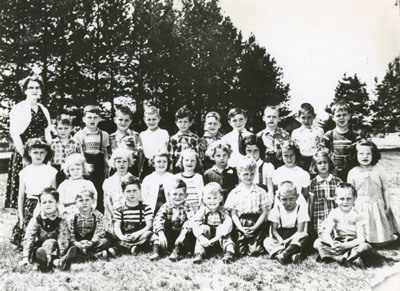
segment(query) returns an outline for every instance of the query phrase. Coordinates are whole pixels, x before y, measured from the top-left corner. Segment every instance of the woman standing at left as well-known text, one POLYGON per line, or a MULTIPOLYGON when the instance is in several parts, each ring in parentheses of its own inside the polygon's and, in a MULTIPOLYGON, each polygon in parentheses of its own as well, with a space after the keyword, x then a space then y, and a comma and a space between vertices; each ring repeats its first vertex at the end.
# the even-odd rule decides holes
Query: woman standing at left
POLYGON ((15 146, 15 150, 11 157, 9 165, 6 196, 5 203, 5 207, 17 208, 18 204, 19 174, 23 167, 22 159, 24 151, 24 147, 28 139, 33 138, 45 138, 48 143, 51 141, 50 130, 50 116, 47 108, 42 105, 38 101, 42 94, 43 84, 42 78, 38 75, 33 75, 27 77, 19 82, 22 90, 26 94, 26 99, 13 106, 12 110, 10 112, 10 135, 15 146))

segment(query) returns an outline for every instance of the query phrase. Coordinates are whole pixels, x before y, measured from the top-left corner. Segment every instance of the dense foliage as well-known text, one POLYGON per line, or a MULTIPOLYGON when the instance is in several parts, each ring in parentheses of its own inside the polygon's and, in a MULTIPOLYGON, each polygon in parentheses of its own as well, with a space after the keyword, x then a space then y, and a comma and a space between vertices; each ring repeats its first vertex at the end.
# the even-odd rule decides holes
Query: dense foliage
MULTIPOLYGON (((103 104, 112 109, 114 97, 126 96, 136 100, 136 128, 142 130, 143 103, 153 103, 161 108, 164 128, 174 131, 174 113, 181 105, 188 104, 195 114, 194 130, 201 133, 203 113, 217 109, 224 117, 231 106, 241 106, 249 111, 250 120, 249 125, 257 130, 263 126, 260 117, 262 108, 269 104, 281 104, 287 113, 286 104, 289 98, 289 86, 282 81, 282 71, 271 56, 257 42, 254 35, 245 40, 227 16, 223 16, 216 0, 182 0, 177 6, 173 0, 46 0, 3 0, 0 6, 0 95, 3 102, 0 106, 8 107, 25 97, 16 83, 31 72, 32 66, 40 67, 45 86, 41 102, 47 105, 53 117, 62 112, 69 111, 78 116, 81 108, 87 104, 103 104)), ((106 117, 113 113, 105 110, 106 117)))

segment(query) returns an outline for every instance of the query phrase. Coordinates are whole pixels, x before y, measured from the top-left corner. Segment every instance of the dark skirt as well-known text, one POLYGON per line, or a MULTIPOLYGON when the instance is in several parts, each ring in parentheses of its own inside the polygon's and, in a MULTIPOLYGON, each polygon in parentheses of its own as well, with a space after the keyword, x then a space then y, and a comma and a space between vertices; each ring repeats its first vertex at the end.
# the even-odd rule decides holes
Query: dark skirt
POLYGON ((38 199, 25 199, 24 208, 24 221, 23 226, 21 229, 19 218, 18 220, 12 231, 11 239, 11 243, 15 245, 20 249, 22 250, 23 244, 22 246, 24 235, 25 237, 25 231, 27 226, 33 215, 35 209, 38 203, 38 199))
POLYGON ((5 207, 8 208, 17 208, 18 206, 19 179, 19 174, 23 167, 22 158, 20 154, 15 150, 12 154, 12 155, 9 162, 8 173, 7 186, 6 190, 5 207))

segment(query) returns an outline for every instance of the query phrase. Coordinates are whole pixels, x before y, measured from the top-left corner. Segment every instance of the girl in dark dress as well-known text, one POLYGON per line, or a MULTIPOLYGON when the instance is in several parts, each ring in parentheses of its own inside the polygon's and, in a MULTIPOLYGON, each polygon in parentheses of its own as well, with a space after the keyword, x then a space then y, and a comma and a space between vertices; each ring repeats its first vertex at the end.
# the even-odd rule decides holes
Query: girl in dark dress
POLYGON ((35 76, 30 76, 20 81, 20 85, 26 96, 25 100, 15 105, 10 112, 10 134, 14 144, 15 148, 9 163, 8 176, 6 192, 5 207, 17 208, 18 200, 19 178, 19 173, 23 167, 23 158, 24 146, 29 138, 45 137, 48 143, 50 140, 50 131, 49 127, 50 123, 50 118, 48 110, 41 104, 37 102, 41 96, 43 84, 40 76, 34 75, 35 76))

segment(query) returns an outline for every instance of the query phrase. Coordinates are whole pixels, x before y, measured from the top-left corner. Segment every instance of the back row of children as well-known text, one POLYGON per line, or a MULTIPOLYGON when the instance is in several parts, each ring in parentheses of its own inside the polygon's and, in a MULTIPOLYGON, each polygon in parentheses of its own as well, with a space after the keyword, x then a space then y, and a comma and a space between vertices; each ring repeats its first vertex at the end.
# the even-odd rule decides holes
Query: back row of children
MULTIPOLYGON (((338 201, 337 188, 347 178, 354 152, 358 152, 355 160, 358 164, 348 175, 348 180, 358 193, 356 206, 364 218, 363 225, 367 241, 374 244, 386 243, 395 240, 393 233, 398 232, 391 210, 385 171, 378 164, 379 152, 373 143, 366 140, 360 141, 356 148, 356 135, 349 128, 350 113, 347 104, 336 103, 332 109, 336 128, 324 134, 322 130, 312 126, 315 114, 311 105, 306 103, 301 106, 299 114, 303 125, 292 133, 292 140, 287 132, 278 127, 279 113, 277 107, 267 107, 264 112, 265 129, 255 136, 245 129, 247 118, 245 111, 237 108, 229 111, 228 118, 233 131, 223 136, 219 133, 220 115, 212 111, 205 117, 205 135, 200 139, 189 130, 193 121, 191 113, 185 106, 176 112, 177 133, 169 138, 168 132, 158 127, 160 120, 159 111, 154 106, 146 109, 144 119, 148 129, 139 134, 129 129, 132 115, 128 108, 122 107, 117 110, 114 120, 118 130, 110 136, 97 127, 100 117, 99 107, 93 106, 85 107, 83 119, 86 127, 70 137, 72 128, 70 119, 63 116, 57 119, 56 129, 59 135, 50 146, 37 139, 30 140, 26 145, 25 157, 32 163, 21 171, 18 209, 19 221, 13 232, 13 243, 20 244, 24 227, 32 217, 40 187, 58 186, 61 213, 68 215, 77 211, 76 195, 82 187, 89 189, 100 213, 105 211, 105 228, 122 241, 147 241, 152 237, 150 231, 153 217, 155 224, 154 248, 166 245, 166 238, 156 230, 158 213, 166 213, 164 217, 183 217, 182 210, 178 214, 162 208, 171 199, 167 193, 168 183, 177 178, 185 185, 185 201, 193 209, 193 213, 201 213, 200 206, 204 206, 207 192, 220 192, 221 200, 230 211, 230 215, 225 212, 212 216, 213 225, 225 224, 224 231, 210 231, 218 239, 208 242, 203 227, 195 228, 190 233, 197 234, 201 247, 197 248, 197 260, 201 261, 201 250, 216 243, 232 228, 232 221, 236 231, 232 242, 226 239, 224 249, 230 250, 226 261, 231 261, 233 240, 239 255, 256 254, 262 251, 262 242, 268 232, 266 225, 268 218, 272 225, 272 235, 282 247, 276 252, 271 251, 276 249, 275 242, 264 241, 265 248, 281 262, 298 259, 299 248, 289 248, 292 236, 282 235, 276 230, 283 228, 299 229, 301 233, 322 237, 326 220, 338 201), (134 175, 142 177, 143 182, 136 187, 141 193, 139 200, 145 210, 123 215, 128 199, 120 182, 134 175), (138 217, 144 231, 131 237, 116 229, 117 221, 123 217, 136 221, 138 217), (68 179, 64 180, 60 175, 56 180, 57 170, 45 164, 54 150, 53 164, 63 169, 68 179), (221 186, 219 190, 205 190, 204 186, 214 182, 221 186), (295 197, 295 207, 283 198, 288 193, 295 197), (249 163, 241 169, 242 156, 246 156, 255 163, 249 163), (282 215, 286 210, 296 220, 287 222, 282 215), (113 170, 111 176, 105 179, 109 172, 108 163, 113 170), (314 178, 310 180, 310 163, 314 178), (277 192, 278 185, 284 190, 277 192), (86 173, 90 181, 84 179, 86 173), (311 217, 312 224, 307 224, 311 217)), ((115 255, 126 246, 109 247, 104 255, 115 255)), ((296 246, 303 245, 306 235, 298 236, 293 240, 296 246)), ((135 245, 128 244, 131 253, 136 253, 135 245)), ((186 239, 178 234, 179 242, 186 239)), ((336 221, 333 228, 342 225, 336 221)), ((353 200, 356 192, 351 191, 353 200)), ((211 220, 207 215, 206 224, 211 220)), ((179 254, 178 249, 172 256, 179 254)))

